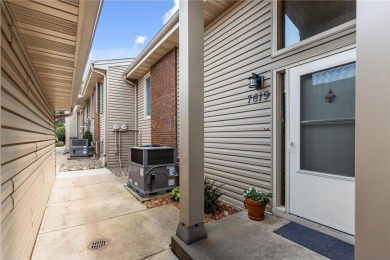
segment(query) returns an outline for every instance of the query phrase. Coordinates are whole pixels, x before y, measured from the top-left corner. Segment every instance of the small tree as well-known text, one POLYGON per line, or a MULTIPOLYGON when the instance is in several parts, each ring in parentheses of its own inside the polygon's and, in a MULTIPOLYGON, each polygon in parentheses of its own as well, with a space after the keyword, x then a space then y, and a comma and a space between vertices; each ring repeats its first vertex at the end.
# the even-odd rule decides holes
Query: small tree
POLYGON ((93 139, 92 135, 90 131, 85 131, 83 135, 83 139, 88 139, 88 146, 92 146, 91 145, 93 139))
POLYGON ((65 127, 63 126, 59 126, 61 127, 57 127, 55 133, 56 136, 59 142, 60 141, 65 142, 65 127))

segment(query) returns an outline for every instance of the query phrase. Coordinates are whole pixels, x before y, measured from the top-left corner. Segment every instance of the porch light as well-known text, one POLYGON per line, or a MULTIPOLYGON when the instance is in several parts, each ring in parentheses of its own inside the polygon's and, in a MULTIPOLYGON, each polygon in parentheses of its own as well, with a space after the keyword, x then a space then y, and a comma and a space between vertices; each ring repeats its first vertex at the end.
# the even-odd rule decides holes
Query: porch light
POLYGON ((252 73, 252 76, 248 78, 250 82, 249 84, 249 88, 253 88, 258 89, 262 88, 263 86, 264 77, 256 74, 254 73, 252 73))

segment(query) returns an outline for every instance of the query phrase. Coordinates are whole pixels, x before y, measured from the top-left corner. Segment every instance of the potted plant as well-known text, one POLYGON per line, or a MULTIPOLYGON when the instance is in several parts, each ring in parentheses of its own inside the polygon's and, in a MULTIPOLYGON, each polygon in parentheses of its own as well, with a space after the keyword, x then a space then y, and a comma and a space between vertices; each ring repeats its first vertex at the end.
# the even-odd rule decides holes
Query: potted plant
POLYGON ((272 197, 272 193, 264 193, 256 188, 252 187, 245 190, 244 189, 243 196, 245 197, 245 201, 244 202, 248 210, 248 217, 253 220, 260 221, 265 219, 264 215, 265 209, 267 204, 269 204, 272 197))

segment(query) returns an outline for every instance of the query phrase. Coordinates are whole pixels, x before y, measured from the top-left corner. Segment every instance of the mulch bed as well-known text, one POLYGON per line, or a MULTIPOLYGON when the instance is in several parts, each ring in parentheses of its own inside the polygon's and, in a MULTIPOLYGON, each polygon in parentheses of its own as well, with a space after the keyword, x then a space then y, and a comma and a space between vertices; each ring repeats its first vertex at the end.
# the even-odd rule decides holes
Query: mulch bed
MULTIPOLYGON (((204 219, 204 223, 207 224, 211 222, 222 218, 236 213, 240 211, 238 210, 233 208, 225 203, 221 201, 218 202, 218 203, 220 207, 219 211, 213 214, 205 214, 204 219)), ((148 209, 157 207, 170 204, 174 205, 175 207, 179 208, 179 202, 178 202, 171 198, 172 197, 168 194, 161 197, 147 201, 144 202, 144 204, 148 209)))
POLYGON ((179 208, 179 202, 172 199, 170 195, 168 194, 163 196, 150 200, 144 202, 144 205, 149 209, 165 205, 171 204, 178 208, 179 208))
POLYGON ((61 164, 60 169, 59 171, 62 172, 74 171, 83 170, 96 169, 103 168, 100 161, 91 157, 90 158, 86 158, 80 159, 69 160, 65 163, 61 164))

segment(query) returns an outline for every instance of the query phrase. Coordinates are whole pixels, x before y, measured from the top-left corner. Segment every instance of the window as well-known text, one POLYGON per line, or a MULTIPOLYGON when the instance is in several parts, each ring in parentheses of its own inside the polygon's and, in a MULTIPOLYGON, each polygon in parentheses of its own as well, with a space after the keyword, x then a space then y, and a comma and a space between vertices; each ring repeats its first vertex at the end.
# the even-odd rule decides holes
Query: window
POLYGON ((331 174, 343 176, 354 177, 355 151, 355 86, 356 64, 351 63, 301 76, 301 154, 300 158, 301 169, 327 174, 331 174), (335 99, 325 99, 333 96, 335 99), (328 96, 323 95, 329 91, 328 96))
POLYGON ((333 28, 353 20, 356 18, 356 1, 351 0, 329 1, 287 1, 283 0, 278 3, 275 9, 277 12, 277 42, 277 50, 286 48, 329 30, 333 28))
POLYGON ((151 104, 150 95, 150 76, 145 78, 145 118, 149 118, 151 113, 150 112, 150 102, 151 104))

